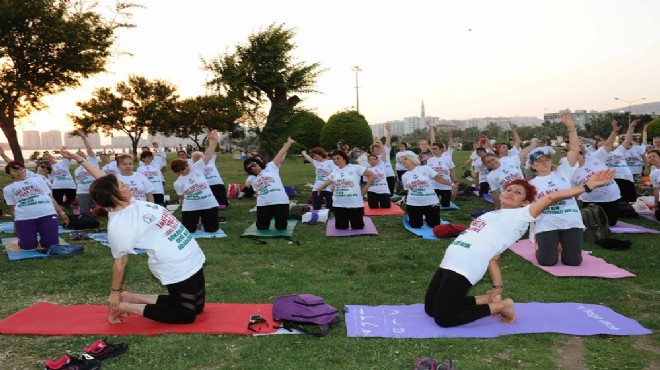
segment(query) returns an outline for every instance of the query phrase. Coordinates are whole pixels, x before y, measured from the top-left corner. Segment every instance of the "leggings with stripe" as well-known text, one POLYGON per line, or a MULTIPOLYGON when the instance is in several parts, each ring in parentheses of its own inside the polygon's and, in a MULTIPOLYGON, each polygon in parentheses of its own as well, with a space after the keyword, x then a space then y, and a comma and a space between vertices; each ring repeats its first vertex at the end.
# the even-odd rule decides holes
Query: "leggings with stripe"
POLYGON ((166 285, 169 295, 159 295, 156 304, 147 304, 144 310, 144 317, 160 322, 178 324, 185 324, 194 322, 198 314, 202 313, 205 303, 205 279, 202 267, 200 270, 186 280, 177 283, 166 285))

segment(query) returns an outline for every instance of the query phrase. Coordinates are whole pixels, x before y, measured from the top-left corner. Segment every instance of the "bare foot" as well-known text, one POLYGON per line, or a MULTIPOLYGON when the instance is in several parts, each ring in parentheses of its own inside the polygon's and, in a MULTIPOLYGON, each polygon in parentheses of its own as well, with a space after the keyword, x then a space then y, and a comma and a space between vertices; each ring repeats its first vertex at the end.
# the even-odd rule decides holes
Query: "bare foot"
POLYGON ((112 312, 112 310, 109 310, 108 318, 108 322, 111 324, 118 324, 122 322, 122 321, 118 316, 117 314, 112 312))
POLYGON ((497 303, 502 302, 502 296, 499 294, 498 294, 490 298, 488 303, 497 303))
POLYGON ((515 312, 514 309, 514 303, 512 299, 508 298, 502 301, 503 307, 500 311, 499 314, 501 317, 500 322, 503 323, 511 323, 515 322, 516 318, 515 312))

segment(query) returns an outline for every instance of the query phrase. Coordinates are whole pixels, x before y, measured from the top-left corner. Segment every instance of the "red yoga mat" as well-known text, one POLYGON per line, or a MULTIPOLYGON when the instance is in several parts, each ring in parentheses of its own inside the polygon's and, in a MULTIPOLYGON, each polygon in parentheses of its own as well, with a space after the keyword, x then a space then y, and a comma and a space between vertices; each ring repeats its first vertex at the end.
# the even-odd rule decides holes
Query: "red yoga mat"
POLYGON ((374 208, 376 209, 369 208, 368 204, 365 200, 364 205, 364 212, 365 216, 378 216, 401 215, 405 215, 405 212, 396 204, 392 202, 391 207, 389 208, 374 208))
POLYGON ((247 326, 251 315, 262 315, 268 322, 268 326, 261 324, 256 327, 260 334, 274 333, 272 314, 272 304, 241 304, 207 303, 203 313, 199 315, 193 324, 167 324, 161 323, 135 315, 124 318, 121 324, 109 324, 107 320, 108 312, 107 306, 97 305, 77 305, 65 306, 43 302, 39 302, 0 321, 0 334, 31 335, 51 335, 55 336, 74 335, 153 335, 173 333, 222 334, 252 335, 256 333, 249 330, 247 326))

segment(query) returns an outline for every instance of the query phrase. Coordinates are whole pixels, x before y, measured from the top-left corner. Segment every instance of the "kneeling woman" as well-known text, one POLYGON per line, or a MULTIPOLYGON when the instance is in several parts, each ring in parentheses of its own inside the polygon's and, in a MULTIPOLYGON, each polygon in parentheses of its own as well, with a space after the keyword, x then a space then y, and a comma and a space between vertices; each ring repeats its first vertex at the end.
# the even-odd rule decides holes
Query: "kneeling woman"
MULTIPOLYGON (((121 322, 120 314, 135 314, 157 321, 167 323, 191 323, 203 311, 205 302, 205 283, 203 271, 205 256, 195 240, 181 223, 166 209, 154 203, 133 199, 130 188, 113 175, 108 175, 97 167, 85 161, 81 163, 90 174, 96 178, 90 187, 91 198, 98 205, 108 210, 108 238, 114 261, 112 272, 111 292, 108 299, 109 309, 108 321, 113 324, 121 322), (138 248, 147 250, 149 268, 154 275, 168 290, 168 295, 139 294, 121 291, 129 254, 135 254, 138 248)), ((62 150, 62 156, 81 162, 82 158, 73 153, 62 150)))
POLYGON ((364 208, 363 195, 366 194, 374 179, 374 174, 363 166, 350 164, 350 160, 348 156, 345 152, 338 150, 334 150, 331 156, 333 161, 337 168, 319 188, 318 193, 327 186, 332 184, 334 189, 333 196, 333 206, 332 210, 335 218, 335 227, 338 229, 364 229, 364 208), (367 178, 366 183, 362 189, 360 187, 360 180, 362 176, 367 178))
POLYGON ((254 190, 257 195, 257 213, 256 228, 259 230, 269 230, 271 219, 275 219, 275 229, 280 230, 285 230, 288 224, 289 206, 289 198, 285 190, 279 174, 279 168, 286 156, 288 150, 295 141, 289 137, 287 141, 276 155, 271 162, 264 164, 260 158, 252 157, 244 161, 244 169, 249 174, 248 183, 254 190))
POLYGON ((501 199, 502 209, 484 214, 472 222, 469 229, 458 237, 448 248, 426 292, 425 311, 440 327, 451 327, 466 324, 491 315, 499 315, 502 323, 511 323, 515 321, 514 301, 501 298, 503 283, 499 262, 499 255, 524 234, 528 227, 543 211, 555 202, 571 198, 600 186, 612 180, 615 174, 614 169, 595 173, 585 185, 553 192, 530 204, 535 197, 536 189, 526 181, 521 179, 514 180, 505 186, 501 199), (484 275, 487 270, 490 275, 493 287, 485 296, 467 296, 468 292, 484 275))

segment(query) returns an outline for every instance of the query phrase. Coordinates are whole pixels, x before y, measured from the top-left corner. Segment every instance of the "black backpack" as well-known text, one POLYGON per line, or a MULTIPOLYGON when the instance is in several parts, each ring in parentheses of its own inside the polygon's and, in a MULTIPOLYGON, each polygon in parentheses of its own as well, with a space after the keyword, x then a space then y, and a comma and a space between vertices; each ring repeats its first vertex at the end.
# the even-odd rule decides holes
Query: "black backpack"
POLYGON ((581 209, 582 220, 585 226, 584 237, 584 241, 598 242, 606 240, 610 238, 611 232, 610 232, 608 220, 606 212, 598 205, 592 203, 581 209))

